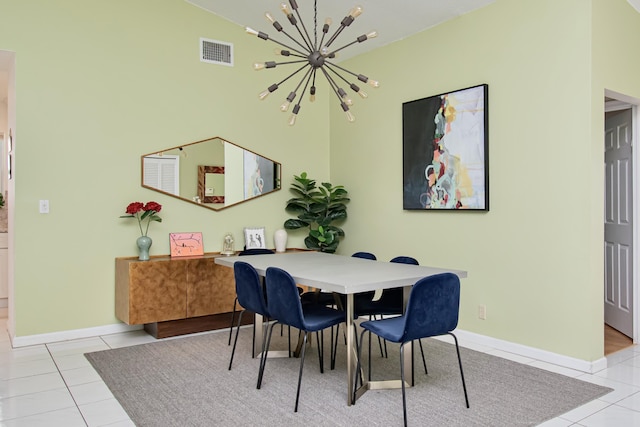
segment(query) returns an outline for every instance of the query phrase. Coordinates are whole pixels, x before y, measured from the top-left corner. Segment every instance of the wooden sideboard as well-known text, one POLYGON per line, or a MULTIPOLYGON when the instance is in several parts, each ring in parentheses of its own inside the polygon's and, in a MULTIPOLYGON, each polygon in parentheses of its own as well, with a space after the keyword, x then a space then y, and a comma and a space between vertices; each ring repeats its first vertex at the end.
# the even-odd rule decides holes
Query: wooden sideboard
MULTIPOLYGON (((116 317, 128 325, 144 324, 147 332, 157 338, 161 338, 228 327, 236 293, 233 273, 233 269, 214 264, 215 257, 223 256, 215 252, 196 257, 174 258, 167 256, 151 257, 150 261, 139 261, 137 257, 124 257, 115 259, 116 277, 116 317)), ((252 316, 244 316, 249 323, 252 316)))

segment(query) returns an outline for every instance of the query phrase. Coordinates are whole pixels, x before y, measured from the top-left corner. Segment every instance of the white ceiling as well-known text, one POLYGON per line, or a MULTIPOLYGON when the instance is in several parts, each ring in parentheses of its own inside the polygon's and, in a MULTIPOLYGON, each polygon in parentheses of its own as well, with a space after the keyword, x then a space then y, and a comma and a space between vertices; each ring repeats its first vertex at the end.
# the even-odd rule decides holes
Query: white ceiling
MULTIPOLYGON (((355 4, 363 7, 364 12, 337 40, 334 46, 338 47, 351 41, 360 35, 375 29, 380 36, 352 46, 340 52, 340 59, 345 59, 353 56, 402 39, 456 17, 491 4, 496 0, 359 0, 348 3, 343 0, 317 0, 318 22, 322 23, 326 17, 331 17, 334 23, 332 29, 336 26, 355 4)), ((265 12, 270 11, 285 28, 290 25, 280 10, 280 0, 186 0, 184 1, 223 17, 242 26, 248 26, 272 35, 277 32, 264 17, 265 12)), ((0 102, 6 99, 6 81, 9 53, 0 50, 0 102)), ((309 31, 313 31, 313 0, 298 0, 299 11, 309 31)), ((640 12, 640 0, 627 0, 634 8, 640 12)))
MULTIPOLYGON (((373 30, 378 31, 379 37, 351 46, 340 53, 340 61, 407 37, 411 35, 492 3, 496 0, 354 0, 350 1, 338 0, 317 0, 317 16, 319 28, 324 22, 325 18, 330 17, 333 22, 329 35, 338 27, 340 22, 354 6, 359 5, 364 11, 337 39, 333 47, 340 47, 373 30)), ((248 26, 268 34, 276 39, 286 42, 286 36, 276 37, 277 32, 264 16, 265 12, 270 12, 294 38, 299 36, 280 9, 281 0, 184 0, 190 3, 216 14, 242 26, 248 26)), ((307 29, 312 34, 314 26, 313 22, 314 0, 297 0, 298 10, 307 29)))

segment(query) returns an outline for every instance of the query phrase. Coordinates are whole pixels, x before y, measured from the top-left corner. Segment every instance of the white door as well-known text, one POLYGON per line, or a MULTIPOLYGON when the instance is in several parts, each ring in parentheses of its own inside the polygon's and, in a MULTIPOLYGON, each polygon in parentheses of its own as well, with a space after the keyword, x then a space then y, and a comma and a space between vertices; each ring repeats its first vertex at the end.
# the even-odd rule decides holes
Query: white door
POLYGON ((632 109, 627 109, 606 114, 605 123, 605 278, 605 323, 628 336, 633 337, 633 222, 632 154, 632 109))

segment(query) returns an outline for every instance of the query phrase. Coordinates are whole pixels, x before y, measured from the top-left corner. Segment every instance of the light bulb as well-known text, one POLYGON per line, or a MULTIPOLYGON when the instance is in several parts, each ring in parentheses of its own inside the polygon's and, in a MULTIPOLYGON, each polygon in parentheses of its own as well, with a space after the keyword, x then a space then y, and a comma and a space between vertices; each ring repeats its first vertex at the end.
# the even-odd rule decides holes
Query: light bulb
POLYGON ((267 98, 270 93, 271 92, 267 89, 266 89, 259 94, 259 99, 261 100, 265 100, 263 99, 267 98))
POLYGON ((275 20, 273 16, 268 12, 267 13, 266 11, 265 16, 269 22, 270 21, 272 24, 275 23, 275 20))
POLYGON ((310 102, 314 102, 316 98, 315 94, 316 92, 316 87, 314 86, 313 85, 310 89, 310 102))
POLYGON ((253 35, 258 36, 259 32, 249 27, 246 27, 245 29, 246 33, 253 35))
POLYGON ((288 5, 285 3, 281 3, 281 9, 284 14, 288 16, 292 14, 290 10, 289 9, 288 5))
POLYGON ((352 123, 355 121, 355 118, 349 109, 345 113, 348 121, 352 123))
POLYGON ((263 63, 254 63, 253 66, 254 70, 257 71, 261 70, 265 68, 265 64, 263 63))
POLYGON ((368 97, 369 96, 356 85, 357 84, 352 83, 351 85, 350 83, 350 87, 353 91, 357 92, 360 97, 364 99, 368 97))
POLYGON ((281 104, 280 109, 282 112, 286 112, 287 111, 289 107, 291 102, 295 99, 296 93, 294 92, 290 92, 290 93, 284 102, 281 104))
POLYGON ((325 25, 330 26, 332 23, 332 19, 329 17, 327 17, 324 22, 325 25))
POLYGON ((372 87, 377 88, 380 86, 380 82, 375 80, 369 79, 367 83, 372 87))
POLYGON ((377 31, 374 30, 365 35, 368 39, 375 38, 379 35, 378 34, 377 31))
POLYGON ((356 18, 362 14, 363 10, 364 9, 360 6, 356 6, 349 12, 349 16, 350 16, 355 19, 356 18))
POLYGON ((294 106, 294 107, 288 123, 291 127, 292 126, 295 124, 297 117, 297 115, 300 109, 300 105, 299 103, 294 106))

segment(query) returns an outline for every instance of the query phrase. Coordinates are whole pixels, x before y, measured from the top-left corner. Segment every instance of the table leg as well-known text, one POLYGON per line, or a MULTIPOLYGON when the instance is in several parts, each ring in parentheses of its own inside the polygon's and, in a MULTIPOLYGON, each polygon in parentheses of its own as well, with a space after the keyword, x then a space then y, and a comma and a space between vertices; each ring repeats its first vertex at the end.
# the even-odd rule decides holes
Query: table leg
MULTIPOLYGON (((402 382, 400 379, 396 380, 386 380, 368 381, 363 374, 363 384, 356 392, 356 400, 362 396, 367 390, 394 389, 401 388, 402 382)), ((405 386, 410 387, 414 385, 413 349, 413 344, 410 342, 404 345, 404 349, 405 382, 405 386)), ((349 364, 350 359, 349 358, 350 353, 348 353, 347 361, 348 365, 347 366, 349 378, 349 384, 350 390, 353 390, 353 379, 352 377, 355 371, 349 364)), ((411 290, 412 286, 408 286, 403 288, 403 299, 405 309, 411 290)), ((353 328, 353 319, 350 327, 352 331, 353 328)), ((355 362, 356 358, 351 359, 355 362)), ((346 321, 350 321, 348 317, 346 321)))
MULTIPOLYGON (((262 351, 263 343, 266 338, 265 320, 262 315, 254 314, 254 346, 252 350, 252 358, 260 357, 262 351)), ((290 357, 288 350, 279 350, 275 351, 271 350, 268 354, 268 358, 275 358, 290 357)))
POLYGON ((354 382, 354 376, 356 364, 356 358, 354 352, 355 343, 354 334, 354 294, 346 294, 346 325, 347 347, 346 346, 347 354, 347 380, 348 384, 347 395, 347 402, 348 406, 351 406, 355 383, 354 382))

